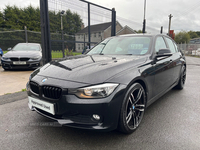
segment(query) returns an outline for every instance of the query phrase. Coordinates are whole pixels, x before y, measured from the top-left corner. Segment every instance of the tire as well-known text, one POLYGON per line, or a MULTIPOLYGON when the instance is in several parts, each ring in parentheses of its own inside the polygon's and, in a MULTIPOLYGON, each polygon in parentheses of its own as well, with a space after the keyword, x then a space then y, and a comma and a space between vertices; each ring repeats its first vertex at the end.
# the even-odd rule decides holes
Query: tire
POLYGON ((144 89, 141 84, 138 83, 134 83, 127 91, 123 101, 122 104, 120 112, 119 121, 118 130, 124 133, 129 134, 133 132, 137 129, 140 124, 143 117, 146 105, 146 94, 144 89))
POLYGON ((186 77, 186 69, 185 65, 183 65, 181 71, 180 78, 179 76, 179 81, 175 88, 178 89, 182 90, 184 88, 186 77))
POLYGON ((3 71, 8 71, 9 69, 2 68, 5 70, 3 71))

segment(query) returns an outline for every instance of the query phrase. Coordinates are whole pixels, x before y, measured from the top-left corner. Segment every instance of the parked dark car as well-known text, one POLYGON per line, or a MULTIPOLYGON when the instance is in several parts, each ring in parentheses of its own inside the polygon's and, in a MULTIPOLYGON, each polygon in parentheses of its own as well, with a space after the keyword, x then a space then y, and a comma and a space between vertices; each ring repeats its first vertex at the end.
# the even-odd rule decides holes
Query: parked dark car
POLYGON ((178 49, 175 42, 169 37, 164 35, 142 35, 128 35, 112 37, 106 39, 96 46, 85 55, 74 56, 58 61, 53 61, 38 69, 31 74, 30 79, 27 84, 27 90, 29 102, 28 104, 30 109, 35 111, 44 116, 57 121, 62 125, 84 129, 101 130, 111 130, 118 129, 125 133, 131 133, 137 129, 141 122, 146 108, 152 103, 174 87, 179 89, 183 89, 186 77, 186 63, 185 58, 178 49))
MULTIPOLYGON (((1 59, 3 55, 3 51, 0 47, 0 59, 1 59)), ((0 67, 1 65, 1 60, 0 62, 0 67)))
POLYGON ((7 49, 10 51, 3 55, 3 56, 1 59, 2 67, 5 69, 3 70, 16 69, 33 69, 37 68, 41 65, 42 57, 42 50, 40 44, 36 43, 18 43, 13 49, 11 48, 7 49))

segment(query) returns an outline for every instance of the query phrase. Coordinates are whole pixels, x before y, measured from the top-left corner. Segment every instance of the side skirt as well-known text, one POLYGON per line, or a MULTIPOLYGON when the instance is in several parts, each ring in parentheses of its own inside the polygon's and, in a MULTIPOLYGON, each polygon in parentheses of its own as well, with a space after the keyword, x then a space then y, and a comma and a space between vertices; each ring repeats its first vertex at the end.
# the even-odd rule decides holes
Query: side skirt
POLYGON ((147 101, 147 107, 151 105, 152 104, 161 97, 173 88, 177 85, 179 80, 175 82, 171 87, 157 95, 151 99, 147 101))

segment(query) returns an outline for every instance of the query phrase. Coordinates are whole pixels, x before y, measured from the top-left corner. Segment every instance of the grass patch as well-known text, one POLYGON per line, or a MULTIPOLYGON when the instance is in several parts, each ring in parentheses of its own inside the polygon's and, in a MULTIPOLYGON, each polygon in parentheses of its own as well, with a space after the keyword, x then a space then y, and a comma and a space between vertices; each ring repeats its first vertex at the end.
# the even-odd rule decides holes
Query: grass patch
POLYGON ((52 51, 51 54, 52 55, 52 59, 61 58, 63 58, 63 55, 62 51, 52 51))
POLYGON ((20 90, 23 92, 28 91, 25 89, 20 90))
POLYGON ((73 55, 81 55, 82 53, 77 52, 73 52, 73 55))
MULTIPOLYGON (((53 51, 51 52, 52 56, 52 59, 63 58, 63 52, 61 51, 53 51)), ((79 55, 82 53, 77 52, 73 52, 65 51, 65 56, 72 56, 79 55)))
POLYGON ((3 51, 3 54, 5 54, 9 51, 3 51))
POLYGON ((3 95, 8 95, 13 93, 6 93, 3 95))
MULTIPOLYGON (((17 93, 28 91, 25 89, 23 89, 20 91, 14 92, 17 93)), ((14 93, 6 93, 3 95, 7 95, 12 94, 14 93)))

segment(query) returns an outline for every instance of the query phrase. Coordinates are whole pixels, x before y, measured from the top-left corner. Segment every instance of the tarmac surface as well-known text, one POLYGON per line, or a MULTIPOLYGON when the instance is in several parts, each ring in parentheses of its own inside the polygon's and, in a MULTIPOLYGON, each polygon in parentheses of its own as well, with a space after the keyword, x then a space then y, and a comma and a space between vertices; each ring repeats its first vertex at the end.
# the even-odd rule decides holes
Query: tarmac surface
POLYGON ((200 79, 200 58, 187 57, 187 75, 186 84, 183 90, 172 90, 170 91, 146 109, 145 114, 140 126, 133 134, 125 135, 117 131, 107 132, 99 132, 62 127, 55 122, 41 116, 35 112, 30 111, 27 105, 28 100, 26 96, 26 92, 17 93, 0 96, 0 150, 8 150, 13 149, 17 150, 26 149, 44 149, 42 150, 51 149, 64 149, 75 150, 79 149, 84 150, 90 149, 95 150, 107 149, 120 150, 126 149, 131 150, 135 149, 148 150, 200 150, 200 79))

